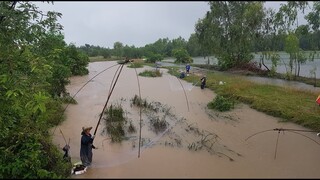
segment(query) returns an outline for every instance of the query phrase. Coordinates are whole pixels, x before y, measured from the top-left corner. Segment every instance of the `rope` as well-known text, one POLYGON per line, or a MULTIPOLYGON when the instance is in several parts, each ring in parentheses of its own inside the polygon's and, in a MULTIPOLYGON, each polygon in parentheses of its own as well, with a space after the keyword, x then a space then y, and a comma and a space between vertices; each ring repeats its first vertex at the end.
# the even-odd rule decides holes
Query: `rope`
POLYGON ((250 138, 256 135, 269 131, 287 131, 291 132, 295 131, 308 132, 317 132, 319 131, 311 130, 306 130, 292 129, 277 128, 273 128, 275 129, 271 129, 262 131, 255 133, 252 135, 251 135, 244 140, 246 141, 250 138))
POLYGON ((311 138, 307 136, 300 133, 294 131, 307 132, 317 132, 319 131, 311 130, 307 130, 293 129, 277 128, 273 128, 275 129, 271 129, 262 131, 255 133, 252 135, 251 135, 244 140, 246 141, 250 138, 254 136, 265 132, 272 131, 278 131, 278 133, 276 143, 275 150, 274 159, 276 159, 277 150, 279 137, 280 132, 283 131, 283 132, 286 131, 294 133, 302 136, 307 138, 311 140, 317 144, 320 145, 320 143, 319 143, 311 138))
POLYGON ((191 111, 189 109, 189 105, 187 96, 184 88, 179 78, 177 77, 176 77, 178 80, 183 89, 184 93, 187 103, 188 111, 191 111))
POLYGON ((276 143, 275 152, 274 159, 276 159, 276 155, 277 151, 278 143, 280 131, 278 131, 278 133, 276 143))
MULTIPOLYGON (((73 100, 74 98, 87 84, 93 79, 97 76, 104 72, 105 71, 119 64, 114 64, 116 65, 113 65, 103 70, 94 76, 83 85, 72 97, 73 100)), ((59 118, 58 124, 59 124, 64 113, 67 108, 70 104, 69 102, 67 105, 68 106, 66 106, 61 114, 61 116, 59 118)), ((53 135, 55 133, 56 129, 58 126, 56 126, 52 134, 53 135)), ((60 131, 61 131, 61 130, 59 127, 60 131)))

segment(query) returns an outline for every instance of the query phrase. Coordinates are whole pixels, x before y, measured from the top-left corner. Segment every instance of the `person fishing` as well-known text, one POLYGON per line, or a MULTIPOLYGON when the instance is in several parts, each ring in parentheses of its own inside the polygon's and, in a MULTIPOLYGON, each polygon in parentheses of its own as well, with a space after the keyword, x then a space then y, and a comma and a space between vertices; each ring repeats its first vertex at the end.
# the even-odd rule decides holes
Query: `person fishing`
POLYGON ((180 79, 186 78, 185 77, 185 72, 181 70, 180 75, 180 79))
POLYGON ((62 148, 64 149, 62 149, 65 153, 63 157, 63 159, 67 162, 71 162, 71 157, 69 155, 70 146, 67 144, 62 148))
POLYGON ((204 89, 206 85, 206 76, 205 75, 200 79, 201 83, 201 89, 204 89))
POLYGON ((96 149, 97 148, 93 145, 94 135, 92 136, 90 132, 90 129, 91 131, 92 127, 83 127, 82 129, 81 136, 82 134, 81 141, 80 156, 82 164, 87 167, 88 166, 90 166, 92 162, 92 158, 93 154, 92 153, 92 149, 96 149))
POLYGON ((189 74, 190 68, 190 64, 187 64, 186 67, 186 73, 189 74))

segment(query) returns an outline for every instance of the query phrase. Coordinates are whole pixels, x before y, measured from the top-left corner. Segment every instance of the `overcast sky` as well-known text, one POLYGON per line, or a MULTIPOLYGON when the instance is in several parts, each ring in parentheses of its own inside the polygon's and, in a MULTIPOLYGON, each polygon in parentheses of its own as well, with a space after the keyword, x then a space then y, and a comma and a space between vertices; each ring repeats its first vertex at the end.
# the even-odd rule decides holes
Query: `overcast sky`
MULTIPOLYGON (((141 47, 154 42, 161 38, 168 38, 171 40, 180 36, 188 41, 191 33, 195 32, 194 28, 196 23, 199 19, 204 17, 206 12, 210 10, 208 2, 202 1, 116 1, 56 1, 52 4, 37 2, 33 2, 43 11, 54 11, 62 13, 62 18, 57 21, 64 27, 65 42, 74 44, 78 46, 86 44, 112 48, 115 41, 120 41, 125 45, 141 47)), ((270 7, 278 9, 283 1, 265 2, 265 7, 270 7)))

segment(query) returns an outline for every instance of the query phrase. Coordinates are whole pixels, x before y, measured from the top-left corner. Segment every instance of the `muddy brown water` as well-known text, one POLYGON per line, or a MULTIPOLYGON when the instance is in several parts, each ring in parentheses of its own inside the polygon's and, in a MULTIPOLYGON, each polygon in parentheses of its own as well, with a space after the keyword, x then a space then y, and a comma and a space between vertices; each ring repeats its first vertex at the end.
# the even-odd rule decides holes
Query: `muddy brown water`
MULTIPOLYGON (((139 109, 130 105, 130 100, 135 95, 140 95, 135 70, 125 66, 111 96, 108 104, 121 104, 125 110, 127 118, 136 125, 137 133, 127 135, 128 139, 118 143, 112 143, 107 135, 101 134, 104 127, 103 119, 99 125, 94 143, 98 148, 93 151, 93 163, 86 173, 79 175, 72 175, 72 178, 320 178, 320 139, 315 133, 305 132, 294 133, 286 131, 271 131, 275 128, 307 129, 295 124, 280 122, 281 119, 273 117, 257 111, 244 104, 237 105, 233 111, 223 113, 209 110, 205 106, 217 95, 209 89, 202 90, 198 87, 181 80, 186 96, 177 78, 168 74, 166 69, 161 69, 162 77, 152 78, 139 76, 141 97, 149 102, 156 102, 162 106, 158 106, 170 111, 171 116, 165 117, 168 121, 168 125, 164 132, 156 133, 150 131, 148 116, 142 113, 142 125, 141 134, 142 146, 139 153, 138 145, 139 133, 139 109), (249 136, 265 130, 271 130, 251 137, 249 136)), ((54 131, 53 142, 61 148, 66 144, 60 130, 61 129, 67 141, 70 137, 70 155, 73 162, 79 162, 80 140, 81 126, 93 126, 92 133, 97 125, 101 111, 106 101, 112 79, 117 67, 113 67, 98 76, 89 83, 79 92, 75 98, 79 104, 69 106, 65 112, 67 119, 54 131)), ((80 77, 71 77, 71 83, 67 88, 71 95, 75 94, 86 82, 98 73, 117 62, 96 62, 89 64, 89 75, 80 77)), ((153 113, 154 116, 163 117, 163 112, 153 113)), ((137 68, 137 73, 152 67, 137 68)))

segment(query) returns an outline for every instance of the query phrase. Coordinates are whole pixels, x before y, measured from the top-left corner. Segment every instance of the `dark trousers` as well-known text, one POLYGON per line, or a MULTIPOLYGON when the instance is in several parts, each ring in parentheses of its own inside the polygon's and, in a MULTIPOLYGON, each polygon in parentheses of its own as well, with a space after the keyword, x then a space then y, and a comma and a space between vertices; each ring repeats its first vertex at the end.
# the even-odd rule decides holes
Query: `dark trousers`
POLYGON ((205 83, 201 83, 201 89, 204 89, 205 87, 205 83))

